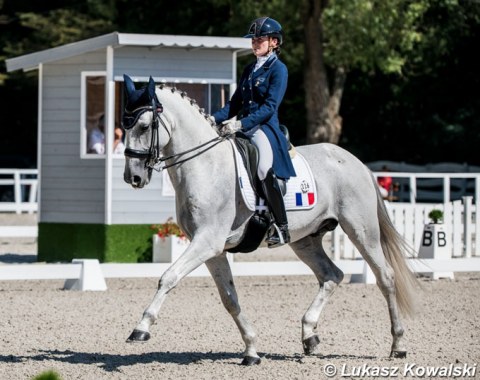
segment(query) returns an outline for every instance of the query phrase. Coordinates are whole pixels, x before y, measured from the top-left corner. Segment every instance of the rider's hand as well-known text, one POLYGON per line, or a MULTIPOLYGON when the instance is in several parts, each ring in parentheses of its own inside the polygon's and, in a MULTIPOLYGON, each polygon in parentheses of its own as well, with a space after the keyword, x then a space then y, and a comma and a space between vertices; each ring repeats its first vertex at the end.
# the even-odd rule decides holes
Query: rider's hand
POLYGON ((222 123, 222 127, 221 131, 223 135, 232 134, 241 129, 242 127, 241 121, 239 120, 233 121, 235 120, 227 120, 222 123))

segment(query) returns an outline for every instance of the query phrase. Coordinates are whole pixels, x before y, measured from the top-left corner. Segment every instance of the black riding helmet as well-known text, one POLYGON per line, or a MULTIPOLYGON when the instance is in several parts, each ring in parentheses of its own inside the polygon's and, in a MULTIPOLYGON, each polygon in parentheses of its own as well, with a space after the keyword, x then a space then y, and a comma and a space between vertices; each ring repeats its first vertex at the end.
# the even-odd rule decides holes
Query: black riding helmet
POLYGON ((248 31, 248 34, 245 35, 244 38, 252 38, 266 36, 277 38, 279 42, 279 45, 281 45, 283 41, 283 33, 282 28, 280 23, 273 19, 268 17, 262 17, 254 20, 251 25, 248 31))

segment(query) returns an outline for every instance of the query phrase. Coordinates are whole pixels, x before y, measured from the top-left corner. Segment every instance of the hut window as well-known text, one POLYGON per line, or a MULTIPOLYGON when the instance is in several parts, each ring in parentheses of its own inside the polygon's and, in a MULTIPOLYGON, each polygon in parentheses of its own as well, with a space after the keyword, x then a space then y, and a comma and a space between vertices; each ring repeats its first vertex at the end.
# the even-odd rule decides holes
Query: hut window
POLYGON ((103 155, 105 152, 105 122, 104 118, 105 106, 105 76, 85 76, 85 101, 86 105, 85 110, 86 145, 86 154, 99 154, 103 155))
MULTIPOLYGON (((82 73, 82 98, 83 106, 82 108, 81 155, 87 158, 104 157, 105 153, 105 90, 106 76, 102 73, 82 73)), ((113 154, 123 154, 124 145, 123 144, 123 133, 120 127, 119 121, 121 117, 120 110, 122 84, 116 81, 115 88, 115 126, 113 148, 113 154)))

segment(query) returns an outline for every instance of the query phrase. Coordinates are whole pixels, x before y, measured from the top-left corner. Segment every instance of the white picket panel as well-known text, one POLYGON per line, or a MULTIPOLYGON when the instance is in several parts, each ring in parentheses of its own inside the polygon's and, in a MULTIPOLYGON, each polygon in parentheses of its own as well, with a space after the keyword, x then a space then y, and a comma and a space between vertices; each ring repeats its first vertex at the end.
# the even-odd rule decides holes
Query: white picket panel
MULTIPOLYGON (((464 197, 463 201, 455 201, 450 203, 437 205, 431 204, 387 203, 387 209, 393 223, 400 235, 402 235, 409 245, 416 250, 420 248, 424 225, 430 222, 428 216, 429 212, 433 209, 441 209, 444 213, 444 221, 451 244, 451 257, 454 258, 462 257, 466 258, 475 257, 480 257, 479 250, 476 243, 480 238, 479 230, 480 232, 479 216, 476 210, 478 206, 472 203, 472 197, 464 197)), ((357 258, 359 254, 350 242, 348 244, 348 238, 342 229, 338 228, 333 233, 332 241, 333 245, 332 249, 334 258, 345 259, 357 258)))
POLYGON ((9 202, 5 201, 0 201, 0 212, 14 212, 18 214, 25 212, 32 213, 38 210, 37 198, 38 194, 38 169, 0 169, 0 186, 3 188, 7 187, 8 188, 13 187, 13 201, 9 202), (24 200, 24 194, 27 190, 28 187, 29 193, 28 201, 24 200))

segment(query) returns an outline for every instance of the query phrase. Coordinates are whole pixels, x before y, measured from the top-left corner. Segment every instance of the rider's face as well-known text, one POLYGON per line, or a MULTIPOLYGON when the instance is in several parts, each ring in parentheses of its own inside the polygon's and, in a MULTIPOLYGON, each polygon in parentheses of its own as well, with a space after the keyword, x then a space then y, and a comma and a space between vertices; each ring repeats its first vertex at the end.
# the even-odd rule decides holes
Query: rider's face
POLYGON ((266 36, 262 37, 258 37, 252 38, 252 49, 255 56, 258 57, 263 56, 269 53, 271 49, 272 48, 276 47, 277 40, 266 36))

